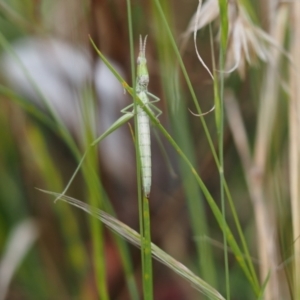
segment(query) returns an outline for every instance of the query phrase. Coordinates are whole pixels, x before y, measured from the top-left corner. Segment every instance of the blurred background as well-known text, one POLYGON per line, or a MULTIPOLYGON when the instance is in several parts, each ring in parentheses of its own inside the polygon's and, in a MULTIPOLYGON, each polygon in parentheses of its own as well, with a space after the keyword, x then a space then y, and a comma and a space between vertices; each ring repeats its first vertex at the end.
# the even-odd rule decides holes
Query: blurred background
MULTIPOLYGON (((163 22, 154 1, 131 1, 132 16, 128 16, 127 1, 105 0, 0 0, 0 222, 0 299, 99 299, 92 245, 96 233, 88 215, 61 202, 53 203, 53 198, 40 192, 37 188, 61 193, 67 184, 89 144, 121 116, 120 110, 133 101, 92 47, 89 36, 128 84, 132 86, 128 17, 132 20, 135 62, 139 47, 139 35, 148 35, 146 54, 150 78, 149 91, 161 99, 157 106, 163 112, 159 119, 190 160, 216 202, 220 206, 220 181, 218 167, 211 147, 218 150, 218 130, 214 112, 205 115, 206 128, 190 111, 197 112, 163 22)), ((289 299, 296 295, 294 281, 297 277, 297 229, 299 184, 298 145, 297 65, 292 53, 297 53, 297 5, 272 1, 228 1, 229 33, 225 72, 218 71, 219 43, 219 13, 217 1, 206 0, 199 15, 197 41, 198 51, 209 69, 225 76, 224 170, 226 180, 257 275, 262 283, 268 278, 271 287, 263 299, 289 299)), ((152 150, 153 180, 150 198, 152 241, 225 295, 223 234, 195 179, 163 135, 152 125, 152 150)), ((135 229, 139 229, 135 151, 132 136, 134 124, 131 120, 102 141, 88 160, 89 167, 77 175, 66 194, 91 204, 112 206, 118 219, 135 229)), ((203 113, 214 106, 214 87, 212 79, 197 57, 193 40, 194 22, 198 0, 160 1, 203 113)), ((104 252, 99 254, 105 263, 109 299, 142 299, 140 251, 128 245, 138 297, 129 291, 114 234, 103 228, 104 252)), ((207 299, 186 282, 160 263, 154 262, 154 299, 207 299)), ((230 276, 231 299, 256 299, 255 294, 229 246, 228 252, 230 276)), ((226 200, 226 220, 240 243, 235 223, 235 216, 226 200)))

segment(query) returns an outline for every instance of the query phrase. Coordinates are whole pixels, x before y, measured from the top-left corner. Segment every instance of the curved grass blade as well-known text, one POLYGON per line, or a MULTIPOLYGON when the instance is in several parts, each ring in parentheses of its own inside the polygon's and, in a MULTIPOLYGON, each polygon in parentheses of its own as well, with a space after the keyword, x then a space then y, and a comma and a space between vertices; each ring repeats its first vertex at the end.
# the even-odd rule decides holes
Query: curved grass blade
MULTIPOLYGON (((225 298, 216 290, 203 280, 197 276, 191 271, 181 263, 176 260, 161 249, 157 246, 151 242, 151 248, 152 256, 157 260, 171 269, 176 273, 186 280, 191 283, 192 286, 211 299, 225 300, 225 298)), ((101 210, 93 207, 81 201, 71 197, 66 196, 62 196, 60 200, 70 204, 80 209, 97 218, 101 221, 110 229, 116 233, 120 235, 132 244, 140 248, 141 246, 141 238, 140 234, 125 224, 118 220, 112 216, 101 210)), ((60 194, 39 189, 40 191, 57 197, 60 194)))

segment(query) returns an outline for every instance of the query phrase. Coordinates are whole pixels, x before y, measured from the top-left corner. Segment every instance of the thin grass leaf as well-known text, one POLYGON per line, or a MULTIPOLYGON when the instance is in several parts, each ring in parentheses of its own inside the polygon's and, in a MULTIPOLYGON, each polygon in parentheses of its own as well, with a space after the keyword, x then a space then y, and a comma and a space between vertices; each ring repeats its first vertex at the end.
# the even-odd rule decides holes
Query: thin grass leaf
MULTIPOLYGON (((220 182, 220 186, 221 206, 223 218, 223 224, 226 225, 225 195, 224 154, 224 94, 224 73, 220 72, 218 83, 219 89, 214 89, 217 93, 214 98, 220 102, 219 121, 220 121, 217 128, 218 133, 219 155, 219 159, 220 165, 219 170, 220 182)), ((221 71, 225 70, 225 63, 227 46, 228 38, 228 16, 227 1, 223 0, 219 0, 219 4, 221 24, 221 44, 219 56, 219 67, 221 71)), ((223 231, 224 255, 225 272, 226 292, 227 299, 230 299, 230 281, 229 276, 228 247, 228 240, 225 231, 223 231)))
MULTIPOLYGON (((67 196, 63 196, 60 200, 72 205, 80 209, 97 218, 101 221, 110 229, 116 233, 120 235, 132 244, 141 249, 141 238, 140 234, 125 224, 103 211, 74 198, 67 196)), ((153 257, 171 269, 186 280, 191 283, 191 285, 202 293, 209 297, 209 299, 216 299, 225 300, 225 298, 216 290, 196 275, 186 267, 159 248, 155 244, 151 243, 151 252, 153 257)), ((60 194, 39 189, 42 192, 56 197, 60 194)))
MULTIPOLYGON (((219 0, 219 5, 221 24, 221 49, 222 47, 225 51, 227 46, 228 32, 228 7, 227 0, 219 0)), ((226 52, 224 52, 224 57, 225 59, 226 52)))

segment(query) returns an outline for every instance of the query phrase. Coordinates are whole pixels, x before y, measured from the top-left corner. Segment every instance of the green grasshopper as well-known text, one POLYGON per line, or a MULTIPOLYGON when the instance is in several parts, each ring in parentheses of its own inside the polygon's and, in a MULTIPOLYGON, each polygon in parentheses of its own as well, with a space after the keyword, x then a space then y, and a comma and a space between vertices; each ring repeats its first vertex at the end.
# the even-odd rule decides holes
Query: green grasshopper
MULTIPOLYGON (((156 111, 156 117, 160 116, 162 112, 152 104, 161 100, 154 95, 148 92, 149 76, 147 66, 147 62, 145 54, 147 35, 143 41, 140 35, 140 49, 137 61, 137 71, 136 88, 135 93, 138 98, 142 101, 144 105, 137 104, 137 119, 139 147, 139 151, 141 159, 143 193, 146 198, 149 198, 151 187, 151 178, 152 174, 151 169, 151 149, 149 116, 147 114, 144 110, 145 106, 151 111, 156 111), (149 101, 149 96, 154 100, 149 101)), ((90 149, 123 124, 129 121, 133 116, 135 112, 133 111, 129 111, 127 110, 135 105, 131 104, 120 111, 125 114, 115 122, 99 137, 95 140, 85 152, 80 162, 64 190, 55 200, 56 201, 65 195, 66 192, 73 181, 90 149)), ((132 89, 128 86, 119 74, 114 69, 109 62, 97 48, 92 39, 90 39, 93 46, 106 65, 108 66, 113 73, 131 95, 133 95, 132 89)))
MULTIPOLYGON (((151 179, 152 175, 151 166, 151 151, 150 128, 149 115, 144 111, 143 106, 137 105, 137 121, 138 131, 139 151, 141 159, 141 169, 142 176, 143 192, 145 197, 149 198, 151 187, 151 179)), ((136 94, 139 99, 143 102, 144 106, 151 110, 151 108, 157 112, 156 118, 160 116, 162 112, 158 108, 153 105, 153 103, 158 102, 160 99, 154 95, 148 92, 149 76, 147 66, 147 61, 145 55, 147 36, 145 38, 143 43, 142 37, 140 35, 140 49, 139 54, 137 60, 137 69, 136 90, 136 94), (149 101, 149 97, 153 97, 153 101, 149 101)), ((127 109, 133 106, 133 103, 121 111, 123 113, 128 113, 127 109)))

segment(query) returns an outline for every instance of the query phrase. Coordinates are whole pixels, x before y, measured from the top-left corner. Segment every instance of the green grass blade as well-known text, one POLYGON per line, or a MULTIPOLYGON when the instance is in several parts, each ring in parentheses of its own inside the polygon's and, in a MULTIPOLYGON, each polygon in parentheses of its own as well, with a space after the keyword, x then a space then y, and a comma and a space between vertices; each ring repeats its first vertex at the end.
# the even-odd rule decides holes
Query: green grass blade
MULTIPOLYGON (((209 297, 209 299, 214 299, 225 300, 225 298, 216 290, 208 284, 203 280, 197 276, 186 267, 166 253, 158 247, 151 242, 151 250, 152 256, 162 263, 167 266, 186 280, 191 283, 191 285, 202 293, 209 297)), ((85 203, 71 197, 63 196, 60 200, 70 204, 76 207, 101 220, 105 224, 112 230, 121 236, 134 245, 140 248, 141 246, 141 238, 140 234, 112 216, 108 214, 101 210, 95 208, 85 203)), ((59 194, 47 191, 39 190, 45 193, 55 196, 59 194)))
POLYGON ((149 200, 145 197, 143 195, 143 208, 142 206, 143 212, 142 210, 143 218, 143 226, 144 232, 140 239, 142 244, 141 249, 144 253, 143 252, 144 258, 143 280, 144 290, 144 298, 147 299, 153 299, 153 282, 152 265, 151 242, 151 234, 150 217, 149 200))
MULTIPOLYGON (((217 119, 220 121, 217 124, 218 137, 219 151, 219 159, 220 165, 219 167, 220 185, 221 207, 223 216, 223 221, 225 225, 226 223, 225 194, 224 187, 225 178, 224 161, 224 147, 223 143, 224 137, 224 75, 226 54, 228 33, 228 14, 227 1, 223 0, 219 0, 219 7, 221 23, 220 51, 219 58, 219 68, 221 71, 219 75, 215 74, 214 87, 216 84, 219 77, 219 90, 215 96, 215 102, 220 109, 215 112, 219 115, 217 119)), ((227 238, 225 233, 223 230, 224 257, 226 290, 226 295, 228 300, 230 299, 230 277, 229 270, 227 238)), ((214 88, 215 93, 218 88, 214 88)))

